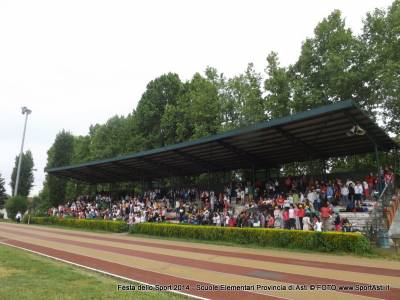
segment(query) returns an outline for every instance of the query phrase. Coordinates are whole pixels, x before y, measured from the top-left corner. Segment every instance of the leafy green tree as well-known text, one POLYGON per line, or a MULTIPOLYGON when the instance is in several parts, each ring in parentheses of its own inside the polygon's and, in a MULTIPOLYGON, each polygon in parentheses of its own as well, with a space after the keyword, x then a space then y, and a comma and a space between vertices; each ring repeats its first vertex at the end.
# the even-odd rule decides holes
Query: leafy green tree
POLYGON ((182 108, 183 118, 184 121, 180 124, 178 124, 178 132, 180 136, 188 135, 187 132, 192 132, 191 139, 196 139, 205 136, 215 134, 218 132, 221 123, 220 120, 220 107, 218 99, 218 93, 216 87, 206 78, 197 73, 196 73, 190 82, 186 83, 186 87, 184 95, 180 99, 178 106, 182 108))
POLYGON ((21 196, 15 196, 17 197, 12 197, 8 198, 5 204, 5 207, 7 212, 7 216, 12 219, 14 219, 17 213, 19 212, 23 215, 26 211, 28 207, 28 202, 27 197, 21 196))
POLYGON ((371 91, 370 97, 370 101, 378 104, 383 112, 383 119, 388 130, 396 134, 400 134, 400 93, 399 89, 400 83, 400 41, 399 37, 400 33, 400 0, 395 0, 387 10, 376 9, 373 13, 368 13, 364 23, 363 32, 361 39, 365 46, 366 54, 364 61, 365 68, 368 72, 368 80, 366 80, 366 84, 371 91))
POLYGON ((264 87, 267 94, 266 101, 266 110, 271 119, 287 116, 291 114, 291 95, 290 80, 291 80, 289 72, 284 68, 280 67, 279 64, 278 54, 272 51, 267 58, 268 66, 267 64, 266 72, 268 77, 264 83, 264 87))
POLYGON ((233 123, 238 127, 244 126, 267 119, 265 112, 265 101, 262 95, 261 83, 262 79, 260 74, 256 72, 252 63, 250 63, 244 73, 229 79, 227 84, 228 88, 228 94, 231 99, 231 103, 235 105, 236 111, 235 118, 238 118, 233 123))
POLYGON ((177 130, 178 122, 182 121, 181 114, 182 109, 179 109, 176 104, 167 104, 163 115, 161 119, 160 125, 160 129, 162 141, 162 145, 174 144, 182 140, 178 137, 177 130))
POLYGON ((80 136, 74 137, 73 149, 73 154, 71 162, 72 164, 76 164, 86 162, 91 159, 90 154, 91 137, 88 135, 84 136, 80 136))
POLYGON ((0 208, 3 208, 4 206, 5 201, 7 197, 5 186, 5 179, 0 175, 0 208))
MULTIPOLYGON (((48 152, 48 158, 46 168, 65 166, 70 164, 72 160, 74 152, 74 138, 72 134, 64 130, 57 134, 56 138, 52 146, 48 152)), ((57 177, 53 175, 49 174, 46 179, 47 183, 46 183, 48 190, 48 198, 50 203, 54 206, 64 203, 66 200, 66 187, 67 181, 66 179, 57 177)))
POLYGON ((209 82, 210 82, 214 85, 216 89, 218 94, 218 98, 220 113, 219 117, 221 122, 219 131, 221 132, 239 127, 240 115, 240 111, 239 107, 236 102, 236 100, 233 96, 229 87, 227 78, 225 77, 223 73, 218 73, 217 69, 211 67, 207 67, 205 71, 205 75, 209 82))
POLYGON ((130 132, 128 128, 128 123, 126 118, 122 116, 114 116, 108 120, 105 124, 95 126, 91 136, 90 140, 86 137, 81 137, 75 138, 74 147, 74 158, 78 158, 79 156, 84 157, 90 153, 90 160, 108 158, 129 152, 129 138, 130 132))
POLYGON ((292 85, 293 91, 293 107, 296 112, 303 111, 314 107, 344 100, 352 99, 360 104, 367 110, 372 110, 374 105, 365 101, 368 88, 364 83, 360 69, 360 56, 363 52, 362 44, 345 25, 345 21, 342 19, 340 11, 336 10, 317 25, 314 31, 314 37, 306 39, 302 46, 300 57, 296 63, 290 67, 290 71, 293 77, 292 85))
POLYGON ((173 73, 169 73, 156 78, 147 85, 146 89, 139 102, 134 117, 135 123, 134 128, 135 134, 138 139, 138 143, 142 149, 149 149, 159 147, 164 145, 164 138, 161 132, 161 120, 164 114, 165 109, 167 105, 174 105, 181 94, 183 85, 178 75, 173 73))
MULTIPOLYGON (((34 180, 33 171, 34 164, 32 154, 30 150, 28 150, 22 154, 22 157, 19 182, 18 195, 26 197, 28 196, 33 185, 34 180)), ((17 172, 19 158, 19 154, 15 160, 15 165, 12 172, 10 185, 12 189, 12 193, 14 195, 17 172)))

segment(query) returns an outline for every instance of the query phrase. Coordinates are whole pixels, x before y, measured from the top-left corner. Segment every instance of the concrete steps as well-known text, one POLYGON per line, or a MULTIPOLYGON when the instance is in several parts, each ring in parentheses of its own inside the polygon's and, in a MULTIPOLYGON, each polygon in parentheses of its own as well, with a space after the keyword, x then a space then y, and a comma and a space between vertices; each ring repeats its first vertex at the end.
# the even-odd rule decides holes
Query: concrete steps
POLYGON ((371 212, 340 212, 339 214, 341 218, 341 219, 346 218, 347 218, 352 225, 353 229, 356 229, 362 232, 366 232, 372 220, 372 216, 371 212))

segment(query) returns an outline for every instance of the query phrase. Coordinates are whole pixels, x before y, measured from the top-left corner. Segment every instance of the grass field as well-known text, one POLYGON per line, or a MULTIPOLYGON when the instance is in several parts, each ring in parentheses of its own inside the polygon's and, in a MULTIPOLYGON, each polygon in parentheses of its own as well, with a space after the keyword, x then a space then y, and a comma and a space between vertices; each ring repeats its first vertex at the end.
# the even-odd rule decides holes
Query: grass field
POLYGON ((130 291, 126 292, 117 290, 117 284, 135 284, 131 282, 127 282, 94 272, 73 266, 21 250, 6 246, 0 244, 0 299, 17 300, 23 300, 27 299, 31 300, 74 299, 161 299, 190 299, 187 297, 171 293, 130 291))

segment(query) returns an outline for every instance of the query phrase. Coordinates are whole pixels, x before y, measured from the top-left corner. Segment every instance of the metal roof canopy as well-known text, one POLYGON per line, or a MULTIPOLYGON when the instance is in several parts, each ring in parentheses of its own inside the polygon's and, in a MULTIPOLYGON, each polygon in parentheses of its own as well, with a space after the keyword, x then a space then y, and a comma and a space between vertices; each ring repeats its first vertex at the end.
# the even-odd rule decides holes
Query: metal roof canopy
POLYGON ((221 171, 255 167, 256 169, 272 167, 291 162, 295 162, 373 152, 376 143, 379 150, 387 151, 399 147, 388 135, 365 114, 353 101, 344 101, 292 115, 264 122, 257 123, 251 126, 199 139, 108 159, 98 160, 70 166, 52 168, 45 170, 50 174, 92 183, 124 182, 148 179, 199 174, 205 172, 221 171), (350 137, 345 134, 353 125, 358 125, 365 130, 366 135, 355 135, 350 137))

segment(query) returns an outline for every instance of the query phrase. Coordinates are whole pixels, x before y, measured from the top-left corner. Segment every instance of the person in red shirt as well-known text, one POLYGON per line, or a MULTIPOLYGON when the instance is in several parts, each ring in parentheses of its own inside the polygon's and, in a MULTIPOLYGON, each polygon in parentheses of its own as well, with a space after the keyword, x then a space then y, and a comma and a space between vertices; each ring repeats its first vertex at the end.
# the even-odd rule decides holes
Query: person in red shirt
POLYGON ((282 215, 284 223, 284 228, 286 229, 290 229, 289 218, 289 209, 287 208, 285 208, 282 215))
POLYGON ((231 216, 228 222, 228 226, 231 227, 236 227, 236 218, 235 218, 232 216, 231 216))
POLYGON ((329 229, 329 221, 331 213, 331 209, 328 207, 327 203, 324 203, 323 207, 320 210, 320 215, 322 219, 323 227, 323 231, 328 231, 329 229))
POLYGON ((277 199, 276 200, 278 206, 283 206, 285 201, 285 197, 284 199, 283 195, 279 195, 277 199))
POLYGON ((275 220, 273 215, 270 215, 269 219, 268 220, 268 228, 274 228, 274 226, 275 220))
POLYGON ((305 211, 302 204, 299 204, 297 212, 297 217, 299 218, 300 228, 302 231, 303 229, 303 221, 302 223, 303 218, 305 215, 305 211))
POLYGON ((373 191, 372 190, 374 186, 375 180, 375 176, 374 178, 373 173, 369 173, 369 175, 365 177, 366 182, 367 182, 369 187, 369 191, 373 191))

